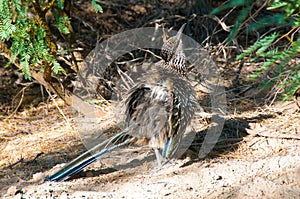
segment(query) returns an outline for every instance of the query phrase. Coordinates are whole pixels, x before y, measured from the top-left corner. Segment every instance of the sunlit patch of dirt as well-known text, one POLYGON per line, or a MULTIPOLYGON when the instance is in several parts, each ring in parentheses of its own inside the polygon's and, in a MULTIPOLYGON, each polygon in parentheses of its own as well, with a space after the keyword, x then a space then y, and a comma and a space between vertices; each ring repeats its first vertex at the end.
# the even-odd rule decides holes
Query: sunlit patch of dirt
POLYGON ((288 196, 297 196, 300 192, 299 166, 300 160, 300 135, 298 123, 300 114, 291 102, 284 104, 276 104, 263 109, 245 112, 241 114, 231 114, 227 116, 224 130, 237 133, 243 129, 246 133, 236 142, 224 135, 211 154, 203 160, 186 158, 177 161, 177 164, 161 170, 152 170, 155 163, 155 157, 151 149, 147 147, 142 148, 133 146, 127 149, 121 149, 106 156, 98 162, 86 168, 84 172, 67 182, 51 183, 42 183, 43 178, 52 173, 61 166, 51 169, 55 165, 67 162, 85 150, 76 131, 75 125, 72 121, 73 111, 70 107, 66 107, 62 101, 57 99, 57 104, 66 117, 61 115, 57 107, 51 102, 47 105, 41 105, 30 111, 26 110, 19 112, 11 118, 1 119, 1 151, 0 156, 1 162, 0 181, 3 195, 10 196, 14 195, 18 190, 22 190, 24 197, 51 197, 68 195, 75 198, 81 196, 98 198, 103 197, 113 198, 118 196, 131 197, 141 197, 164 196, 170 198, 186 196, 190 198, 201 197, 213 198, 228 195, 232 197, 242 196, 248 198, 265 196, 275 197, 288 193, 288 196), (277 191, 273 192, 268 190, 268 186, 277 191), (248 125, 239 127, 243 122, 248 125), (244 188, 249 186, 252 192, 244 188))

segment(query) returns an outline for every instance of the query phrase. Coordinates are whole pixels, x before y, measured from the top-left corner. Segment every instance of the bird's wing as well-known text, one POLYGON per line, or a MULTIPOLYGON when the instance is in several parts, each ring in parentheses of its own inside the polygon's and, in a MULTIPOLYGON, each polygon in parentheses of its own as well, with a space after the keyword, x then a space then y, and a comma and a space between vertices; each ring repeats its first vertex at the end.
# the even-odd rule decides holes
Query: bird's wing
POLYGON ((165 146, 163 150, 163 156, 169 158, 173 158, 182 156, 182 151, 185 151, 190 145, 193 139, 192 134, 189 139, 189 143, 182 144, 182 139, 184 135, 190 133, 193 129, 189 128, 192 119, 197 111, 201 110, 200 106, 197 100, 195 92, 192 88, 188 81, 176 75, 168 74, 169 82, 173 83, 170 88, 171 94, 171 99, 172 99, 170 112, 169 119, 169 124, 170 128, 168 136, 168 141, 165 146), (177 153, 178 149, 180 152, 177 153))
POLYGON ((155 148, 161 148, 165 145, 166 139, 166 134, 168 127, 169 104, 170 98, 167 88, 161 85, 158 82, 154 83, 149 82, 145 83, 139 83, 129 91, 128 95, 125 101, 125 107, 126 123, 129 128, 128 133, 129 134, 138 138, 145 138, 152 141, 151 146, 155 148))

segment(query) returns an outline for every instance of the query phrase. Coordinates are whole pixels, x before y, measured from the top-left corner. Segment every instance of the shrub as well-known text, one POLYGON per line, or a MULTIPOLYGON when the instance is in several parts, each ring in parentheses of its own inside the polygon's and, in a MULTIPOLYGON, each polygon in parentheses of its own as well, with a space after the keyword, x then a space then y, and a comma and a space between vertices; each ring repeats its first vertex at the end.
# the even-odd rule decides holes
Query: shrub
POLYGON ((264 5, 257 5, 258 1, 252 0, 248 1, 240 0, 231 0, 212 11, 211 14, 216 14, 228 9, 239 8, 241 9, 227 39, 227 43, 230 43, 235 38, 241 30, 249 31, 259 31, 260 36, 257 42, 256 42, 245 50, 241 54, 237 56, 238 60, 249 58, 250 62, 254 62, 261 58, 265 60, 264 64, 250 77, 255 78, 264 73, 264 74, 269 73, 269 78, 265 85, 277 85, 277 88, 284 91, 283 101, 289 99, 300 86, 300 71, 299 60, 297 63, 296 59, 300 51, 300 39, 299 35, 300 23, 300 0, 280 0, 266 1, 264 5), (284 47, 276 45, 280 43, 284 43, 284 47), (246 26, 245 20, 251 25, 246 26), (277 31, 268 31, 272 28, 277 31), (255 13, 255 14, 250 17, 250 13, 255 13), (258 16, 258 12, 262 13, 258 16), (254 12, 252 11, 256 8, 254 12))

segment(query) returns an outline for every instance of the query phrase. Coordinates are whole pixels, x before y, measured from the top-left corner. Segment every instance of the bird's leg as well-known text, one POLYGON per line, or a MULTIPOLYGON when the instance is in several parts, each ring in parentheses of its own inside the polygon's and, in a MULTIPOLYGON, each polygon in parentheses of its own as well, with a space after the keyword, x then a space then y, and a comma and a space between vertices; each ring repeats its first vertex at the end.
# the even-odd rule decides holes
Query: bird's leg
POLYGON ((158 168, 162 168, 162 163, 164 159, 160 153, 158 149, 159 148, 156 148, 154 149, 157 161, 158 165, 158 168))
POLYGON ((154 148, 155 153, 158 165, 158 166, 155 167, 150 170, 155 171, 156 171, 168 168, 172 166, 177 165, 176 161, 174 160, 167 159, 162 156, 158 148, 154 148))

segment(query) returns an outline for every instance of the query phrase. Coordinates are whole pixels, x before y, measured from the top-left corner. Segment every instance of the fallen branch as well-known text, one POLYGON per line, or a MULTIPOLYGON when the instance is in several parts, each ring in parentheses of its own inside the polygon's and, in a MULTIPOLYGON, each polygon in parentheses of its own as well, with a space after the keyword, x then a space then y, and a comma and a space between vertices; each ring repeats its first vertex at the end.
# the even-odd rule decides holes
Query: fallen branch
POLYGON ((44 154, 44 152, 41 152, 37 154, 32 160, 24 161, 24 158, 23 157, 19 160, 16 162, 11 164, 4 168, 7 169, 13 169, 11 168, 17 165, 17 164, 24 163, 30 163, 34 162, 37 158, 44 154))
POLYGON ((6 167, 4 168, 6 169, 10 169, 16 165, 20 163, 23 163, 24 162, 24 158, 22 157, 21 159, 14 163, 9 165, 6 167))

